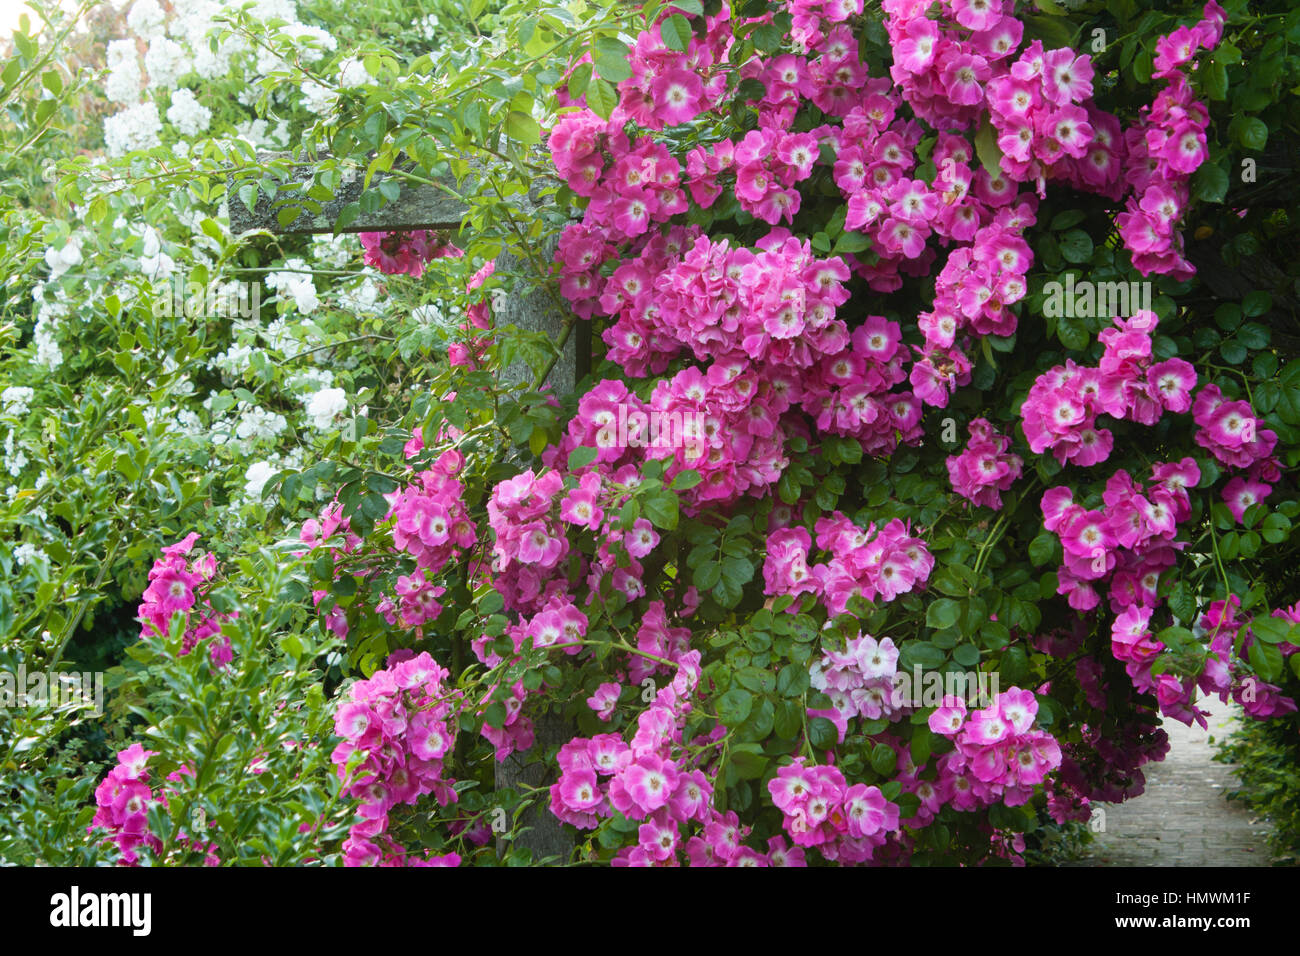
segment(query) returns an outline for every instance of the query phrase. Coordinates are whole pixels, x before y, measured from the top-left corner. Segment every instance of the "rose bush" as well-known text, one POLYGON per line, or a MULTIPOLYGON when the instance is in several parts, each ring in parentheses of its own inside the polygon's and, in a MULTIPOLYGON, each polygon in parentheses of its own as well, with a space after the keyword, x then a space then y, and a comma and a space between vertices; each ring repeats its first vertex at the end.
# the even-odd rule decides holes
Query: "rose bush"
MULTIPOLYGON (((449 170, 465 185, 470 211, 459 237, 362 235, 365 258, 413 296, 435 277, 459 310, 442 341, 447 358, 409 380, 375 369, 372 405, 328 439, 259 473, 260 493, 277 492, 267 546, 223 576, 219 559, 186 559, 193 529, 173 522, 144 598, 145 640, 119 691, 128 700, 154 674, 169 684, 141 729, 82 815, 97 853, 125 862, 533 863, 538 813, 562 825, 574 860, 624 865, 985 864, 1032 861, 1059 825, 1088 821, 1092 804, 1140 795, 1144 765, 1168 750, 1160 720, 1201 721, 1200 694, 1234 699, 1256 720, 1284 719, 1296 710, 1295 464, 1300 460, 1300 374, 1293 257, 1260 265, 1264 238, 1285 249, 1295 230, 1268 146, 1295 137, 1285 118, 1300 64, 1282 50, 1300 18, 1279 3, 1143 9, 1130 2, 741 2, 684 0, 570 22, 553 9, 505 21, 517 72, 478 59, 432 94, 425 61, 376 50, 364 81, 312 130, 335 150, 324 175, 353 161, 424 181, 449 170), (548 236, 556 240, 551 290, 569 316, 558 344, 494 320, 494 298, 520 279, 490 265, 504 246, 540 275, 548 236), (208 696, 237 698, 268 667, 285 681, 246 729, 216 726, 208 696), (593 368, 570 396, 544 386, 558 345, 589 326, 593 368), (222 766, 296 790, 291 802, 217 783, 222 766), (541 784, 514 784, 498 771, 503 761, 541 763, 541 784), (551 210, 524 220, 515 208, 530 182, 551 210), (231 823, 199 837, 193 808, 231 823), (473 92, 455 85, 475 69, 492 79, 473 92), (489 168, 474 173, 456 149, 479 151, 489 168), (1256 288, 1225 283, 1214 271, 1248 274, 1256 288), (511 386, 501 372, 523 364, 528 380, 511 386)), ((238 202, 286 188, 268 176, 243 179, 238 202)), ((323 384, 306 416, 334 419, 335 398, 323 384)), ((305 294, 286 269, 275 288, 301 311, 305 294)), ((304 77, 288 59, 266 75, 304 77)))

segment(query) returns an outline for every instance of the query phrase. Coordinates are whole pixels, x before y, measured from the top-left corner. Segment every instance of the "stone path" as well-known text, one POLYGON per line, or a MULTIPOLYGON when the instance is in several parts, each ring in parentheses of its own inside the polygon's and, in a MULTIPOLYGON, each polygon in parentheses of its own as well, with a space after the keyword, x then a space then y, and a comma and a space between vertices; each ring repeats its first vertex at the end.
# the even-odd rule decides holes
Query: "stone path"
POLYGON ((1240 786, 1232 766, 1211 760, 1215 750, 1209 738, 1221 739, 1238 718, 1237 706, 1212 699, 1197 704, 1210 711, 1208 732, 1196 725, 1190 728, 1176 721, 1163 722, 1172 747, 1164 762, 1145 765, 1146 789, 1141 796, 1121 804, 1103 804, 1105 831, 1095 833, 1093 844, 1075 866, 1183 866, 1267 866, 1270 862, 1266 821, 1256 820, 1242 804, 1225 800, 1225 793, 1240 786))

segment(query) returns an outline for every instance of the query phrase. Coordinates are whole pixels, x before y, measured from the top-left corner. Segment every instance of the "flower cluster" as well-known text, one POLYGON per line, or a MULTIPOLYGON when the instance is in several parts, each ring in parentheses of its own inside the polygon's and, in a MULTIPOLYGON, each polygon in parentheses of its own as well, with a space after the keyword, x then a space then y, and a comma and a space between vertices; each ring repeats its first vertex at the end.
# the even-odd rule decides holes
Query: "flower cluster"
POLYGON ((463 253, 430 229, 394 232, 364 232, 359 235, 364 251, 364 262, 388 275, 407 274, 419 279, 428 264, 438 258, 447 257, 460 257, 463 253))
MULTIPOLYGON (((692 33, 685 51, 671 50, 664 42, 660 25, 639 33, 628 59, 631 76, 618 84, 620 100, 611 120, 621 126, 631 121, 646 129, 657 130, 685 123, 720 104, 727 91, 726 57, 733 41, 729 7, 724 4, 716 15, 704 18, 703 36, 692 33)), ((673 12, 670 6, 659 16, 660 24, 673 12)))
POLYGON ((1180 280, 1190 278, 1195 270, 1182 254, 1182 238, 1177 227, 1190 200, 1189 179, 1209 156, 1206 131, 1209 125, 1209 111, 1195 98, 1186 74, 1177 69, 1191 60, 1199 48, 1213 49, 1220 40, 1226 16, 1215 0, 1205 3, 1203 19, 1191 28, 1181 27, 1156 42, 1155 77, 1169 80, 1149 108, 1144 108, 1138 124, 1124 134, 1130 194, 1124 211, 1115 220, 1125 246, 1131 251, 1133 264, 1142 274, 1169 274, 1180 280))
POLYGON ((878 641, 870 635, 860 635, 849 640, 844 651, 829 649, 810 667, 810 683, 814 689, 824 692, 831 701, 831 707, 825 710, 809 709, 809 717, 823 717, 835 724, 841 744, 845 740, 849 721, 858 716, 872 721, 884 717, 895 721, 901 716, 902 710, 895 698, 894 683, 899 651, 889 637, 878 641))
MULTIPOLYGON (((1214 601, 1196 623, 1197 630, 1208 639, 1210 654, 1196 683, 1205 694, 1217 694, 1224 703, 1230 696, 1252 717, 1262 720, 1297 711, 1297 704, 1293 699, 1282 695, 1279 687, 1264 681, 1253 675, 1241 676, 1241 662, 1250 652, 1251 645, 1261 638, 1251 629, 1252 619, 1239 617, 1240 602, 1234 594, 1225 601, 1214 601)), ((1292 607, 1273 610, 1272 617, 1291 622, 1300 621, 1300 603, 1292 607)), ((1294 654, 1300 647, 1285 642, 1277 646, 1284 657, 1294 654)))
POLYGON ((703 768, 692 765, 681 734, 699 678, 700 653, 694 650, 680 659, 673 681, 660 689, 651 705, 638 716, 630 743, 617 734, 603 734, 590 738, 576 737, 561 747, 558 756, 560 777, 550 788, 550 810, 559 819, 581 829, 595 829, 617 812, 629 820, 640 821, 636 845, 623 849, 613 862, 617 866, 678 866, 683 852, 691 865, 767 865, 772 861, 740 844, 744 835, 735 814, 719 814, 712 806, 713 788, 703 768), (698 828, 699 833, 684 839, 683 829, 698 828))
MULTIPOLYGON (((162 556, 155 562, 148 575, 149 584, 142 596, 138 617, 142 624, 141 638, 153 634, 168 635, 173 616, 186 613, 199 606, 198 620, 188 624, 182 642, 181 655, 187 655, 203 640, 220 634, 221 621, 236 616, 237 612, 218 614, 200 593, 201 587, 216 575, 216 558, 211 552, 186 560, 199 536, 195 531, 175 544, 162 548, 162 556)), ((212 662, 222 668, 232 660, 232 648, 228 638, 211 641, 208 649, 212 662)))
MULTIPOLYGON (((343 516, 343 508, 341 502, 333 501, 323 510, 319 519, 309 519, 304 522, 299 535, 301 541, 311 549, 326 547, 331 551, 336 569, 343 556, 353 553, 361 546, 362 538, 352 531, 350 519, 343 516), (341 548, 330 543, 338 534, 344 539, 341 548)), ((325 614, 325 626, 338 637, 347 638, 349 627, 344 609, 335 603, 325 614)), ((312 591, 313 605, 318 606, 330 595, 326 589, 316 589, 312 591)))
POLYGON ((494 534, 492 570, 496 587, 505 598, 507 607, 523 611, 540 609, 550 594, 565 585, 554 572, 570 551, 569 541, 560 522, 552 512, 563 489, 563 479, 557 471, 547 471, 539 477, 530 469, 515 477, 497 484, 487 505, 489 522, 494 534))
MULTIPOLYGON (((957 341, 958 333, 1007 336, 1015 332, 1018 320, 1009 307, 1023 298, 1028 288, 1025 276, 1034 258, 1021 233, 1035 222, 1033 198, 1013 205, 1004 205, 1015 196, 1010 184, 1003 176, 992 180, 981 170, 970 207, 978 212, 971 221, 975 244, 953 250, 937 277, 935 297, 931 310, 918 315, 918 326, 926 339, 924 348, 915 347, 919 356, 908 377, 919 398, 927 404, 943 408, 956 387, 970 383, 971 362, 957 341), (975 202, 988 202, 988 207, 974 206, 975 202), (976 234, 974 228, 988 221, 976 234)), ((962 169, 970 154, 964 140, 957 140, 947 161, 949 171, 962 169)), ((963 191, 970 183, 965 174, 951 188, 963 191)))
POLYGON ((1191 407, 1194 422, 1199 426, 1195 439, 1196 443, 1209 451, 1225 466, 1241 469, 1260 467, 1276 474, 1276 464, 1268 462, 1279 437, 1271 430, 1263 428, 1263 422, 1254 413, 1249 403, 1244 400, 1228 401, 1217 385, 1210 384, 1201 389, 1191 407))
POLYGON ((392 624, 400 618, 403 627, 416 628, 440 615, 442 607, 437 600, 444 591, 430 580, 477 542, 477 530, 463 502, 463 488, 457 476, 464 462, 461 453, 452 449, 442 453, 430 468, 418 473, 413 483, 390 494, 394 547, 414 558, 415 568, 411 574, 399 577, 396 587, 398 602, 385 598, 376 609, 392 624))
POLYGON ((114 843, 121 855, 123 865, 136 865, 138 861, 137 851, 142 845, 156 854, 162 851, 162 842, 148 829, 147 816, 149 808, 157 799, 150 784, 146 764, 155 752, 146 750, 139 744, 134 744, 117 754, 118 763, 98 785, 95 792, 97 810, 86 831, 92 835, 98 830, 106 831, 105 840, 114 843))
POLYGON ((954 738, 956 749, 947 756, 944 768, 948 774, 966 770, 972 778, 972 794, 987 804, 999 800, 1010 806, 1024 804, 1032 794, 1034 786, 1041 783, 1060 765, 1062 757, 1059 745, 1052 735, 1035 727, 1038 703, 1032 691, 1012 688, 1003 692, 989 706, 970 714, 954 738))
POLYGON ((1184 359, 1172 358, 1152 364, 1152 336, 1159 320, 1155 313, 1141 309, 1129 318, 1115 318, 1114 325, 1098 334, 1105 350, 1097 368, 1080 366, 1068 359, 1066 366, 1055 366, 1037 378, 1021 408, 1022 426, 1032 452, 1039 454, 1050 449, 1059 462, 1089 466, 1109 458, 1115 441, 1110 430, 1097 424, 1100 414, 1153 426, 1166 411, 1185 413, 1191 406, 1191 393, 1196 383, 1196 371, 1184 359))
POLYGON ((923 540, 909 534, 908 525, 899 519, 892 520, 878 530, 873 522, 864 530, 838 511, 818 519, 815 526, 817 548, 830 553, 828 562, 808 565, 812 539, 808 531, 800 527, 778 529, 771 534, 764 566, 765 593, 769 595, 797 595, 806 591, 820 596, 831 616, 844 613, 851 597, 859 596, 871 601, 889 601, 927 583, 934 561, 923 540))
POLYGON ((997 432, 985 418, 976 418, 968 424, 970 439, 961 454, 947 457, 946 464, 952 486, 956 492, 976 505, 999 509, 1002 505, 1000 492, 1007 491, 1021 474, 1023 462, 1019 456, 1009 452, 1011 439, 997 432))
POLYGON ((878 787, 861 784, 849 785, 841 771, 833 765, 805 766, 804 758, 800 757, 781 768, 767 786, 773 802, 783 813, 783 826, 796 846, 817 848, 826 859, 843 864, 870 862, 876 849, 885 844, 889 834, 899 830, 899 807, 885 798, 878 787))
POLYGON ((1186 545, 1176 541, 1177 525, 1191 517, 1189 490, 1200 481, 1200 469, 1189 456, 1176 463, 1158 463, 1153 466, 1150 485, 1144 488, 1121 469, 1108 479, 1103 496, 1104 510, 1090 509, 1074 502, 1071 488, 1060 486, 1047 490, 1040 501, 1046 530, 1056 533, 1064 548, 1064 564, 1058 569, 1059 593, 1067 595, 1070 605, 1080 611, 1092 610, 1101 599, 1094 583, 1109 580, 1110 605, 1117 612, 1135 605, 1154 607, 1160 602, 1157 593, 1160 574, 1175 562, 1176 551, 1186 545))
MULTIPOLYGON (((345 782, 345 793, 359 802, 358 818, 343 845, 345 865, 416 865, 387 833, 390 810, 400 805, 415 805, 421 796, 430 792, 442 807, 458 800, 452 781, 446 778, 443 760, 455 745, 459 692, 443 683, 449 674, 426 653, 408 654, 403 659, 351 685, 336 714, 335 731, 342 739, 331 756, 339 778, 345 782)), ((459 865, 459 856, 452 854, 420 861, 421 865, 459 865)))

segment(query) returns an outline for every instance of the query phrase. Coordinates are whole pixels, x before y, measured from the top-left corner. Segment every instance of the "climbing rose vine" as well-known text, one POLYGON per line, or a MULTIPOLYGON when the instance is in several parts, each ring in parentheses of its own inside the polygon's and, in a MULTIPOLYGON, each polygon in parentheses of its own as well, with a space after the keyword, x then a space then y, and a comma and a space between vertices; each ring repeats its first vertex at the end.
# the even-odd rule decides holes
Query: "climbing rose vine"
MULTIPOLYGON (((478 272, 450 359, 456 387, 419 403, 417 427, 399 436, 404 474, 386 477, 362 506, 347 490, 301 530, 321 621, 350 645, 349 663, 365 674, 338 697, 334 764, 357 816, 343 849, 347 864, 495 862, 493 842, 526 815, 563 829, 578 858, 623 866, 1019 862, 1044 825, 1089 820, 1091 803, 1141 794, 1143 765, 1168 750, 1159 717, 1205 724, 1198 694, 1235 699, 1259 720, 1296 710, 1277 682, 1297 644, 1297 608, 1267 612, 1263 593, 1233 594, 1219 562, 1220 515, 1253 526, 1285 479, 1278 436, 1238 386, 1195 355, 1174 295, 1196 274, 1183 239, 1197 172, 1210 157, 1202 65, 1222 41, 1228 17, 1215 0, 1157 41, 1146 80, 1122 89, 1109 54, 1080 52, 1011 0, 886 0, 875 11, 854 0, 690 2, 665 7, 621 59, 604 52, 572 62, 558 92, 562 111, 545 136, 561 202, 574 212, 555 249, 558 294, 597 342, 594 369, 572 397, 533 391, 521 399, 544 442, 502 462, 484 439, 497 413, 490 269, 478 272), (1123 281, 1159 283, 1156 305, 1050 324, 1035 293, 1068 262, 1123 281), (500 763, 540 760, 542 784, 498 785, 500 763)), ((167 552, 141 613, 149 621, 192 608, 202 570, 183 566, 190 539, 167 552)), ((362 234, 367 263, 419 278, 433 257, 460 251, 419 234, 362 234)), ((118 778, 129 800, 149 800, 136 752, 118 778)), ((129 825, 101 810, 103 827, 129 825)))

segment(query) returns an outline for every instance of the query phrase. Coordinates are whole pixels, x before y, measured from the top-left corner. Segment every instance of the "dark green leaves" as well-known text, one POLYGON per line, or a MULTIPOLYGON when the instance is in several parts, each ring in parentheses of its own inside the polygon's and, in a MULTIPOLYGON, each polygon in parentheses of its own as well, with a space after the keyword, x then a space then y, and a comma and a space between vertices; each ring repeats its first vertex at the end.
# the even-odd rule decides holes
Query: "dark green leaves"
POLYGON ((1093 242, 1089 234, 1080 229, 1071 229, 1060 239, 1060 248, 1062 256, 1067 262, 1078 264, 1087 262, 1091 259, 1093 252, 1093 242))
POLYGON ((929 605, 926 614, 926 621, 927 625, 938 630, 946 629, 957 623, 961 613, 961 608, 957 601, 949 598, 940 598, 929 605))
POLYGON ((720 719, 729 727, 739 726, 749 715, 753 707, 753 697, 750 692, 741 688, 734 688, 717 698, 717 712, 720 719))

